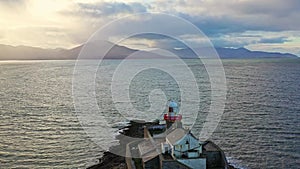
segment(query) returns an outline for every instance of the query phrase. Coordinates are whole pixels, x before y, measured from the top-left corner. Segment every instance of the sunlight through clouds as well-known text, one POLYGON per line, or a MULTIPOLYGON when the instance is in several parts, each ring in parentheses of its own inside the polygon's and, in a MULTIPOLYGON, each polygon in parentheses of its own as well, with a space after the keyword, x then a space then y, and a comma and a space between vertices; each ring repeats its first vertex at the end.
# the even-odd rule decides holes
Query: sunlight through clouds
MULTIPOLYGON (((0 44, 15 45, 23 45, 50 48, 71 48, 84 43, 91 34, 102 26, 113 20, 136 13, 147 12, 162 12, 173 15, 178 16, 191 22, 206 34, 216 47, 245 47, 249 49, 282 52, 289 52, 300 55, 299 47, 300 23, 298 20, 300 15, 299 7, 300 1, 294 0, 281 1, 277 0, 270 1, 266 0, 221 1, 213 0, 191 0, 187 1, 181 0, 168 1, 162 0, 146 0, 142 1, 132 0, 128 1, 118 0, 113 1, 103 0, 97 1, 87 0, 13 0, 11 1, 0 1, 0 44)), ((154 46, 159 44, 160 39, 145 38, 141 39, 136 38, 131 40, 130 44, 136 48, 148 46, 154 46)))

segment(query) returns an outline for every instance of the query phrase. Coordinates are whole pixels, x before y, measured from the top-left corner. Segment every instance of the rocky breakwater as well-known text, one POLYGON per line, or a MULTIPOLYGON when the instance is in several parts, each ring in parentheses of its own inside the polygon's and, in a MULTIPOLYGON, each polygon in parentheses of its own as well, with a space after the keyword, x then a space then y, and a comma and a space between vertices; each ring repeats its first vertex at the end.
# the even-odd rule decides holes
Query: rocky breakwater
MULTIPOLYGON (((119 145, 114 146, 110 147, 109 151, 105 152, 104 152, 103 156, 99 159, 99 163, 88 168, 89 169, 127 169, 126 158, 112 153, 110 152, 121 152, 121 154, 125 154, 126 150, 126 147, 128 143, 129 142, 124 139, 124 135, 126 136, 138 138, 143 138, 144 136, 144 127, 146 126, 157 125, 157 122, 134 121, 131 121, 128 126, 124 127, 120 129, 120 135, 117 136, 116 139, 119 140, 119 145)), ((212 142, 211 141, 207 141, 205 146, 204 153, 206 154, 207 158, 211 158, 211 156, 214 160, 216 155, 221 154, 220 158, 219 160, 224 162, 220 162, 222 163, 226 162, 227 163, 220 168, 232 169, 236 169, 236 168, 229 164, 228 164, 225 156, 223 151, 216 145, 212 142)), ((207 168, 218 168, 221 166, 216 166, 214 162, 210 160, 208 160, 207 168)))
POLYGON ((126 147, 127 143, 126 139, 122 139, 123 135, 130 136, 128 137, 143 138, 144 136, 143 127, 146 125, 150 125, 155 124, 151 122, 139 121, 131 121, 128 126, 125 127, 120 129, 120 135, 117 136, 116 139, 119 140, 119 145, 110 147, 110 150, 106 152, 105 151, 103 155, 104 156, 99 159, 99 163, 88 168, 89 169, 127 169, 125 158, 125 157, 120 156, 112 153, 110 152, 122 151, 126 151, 126 147))

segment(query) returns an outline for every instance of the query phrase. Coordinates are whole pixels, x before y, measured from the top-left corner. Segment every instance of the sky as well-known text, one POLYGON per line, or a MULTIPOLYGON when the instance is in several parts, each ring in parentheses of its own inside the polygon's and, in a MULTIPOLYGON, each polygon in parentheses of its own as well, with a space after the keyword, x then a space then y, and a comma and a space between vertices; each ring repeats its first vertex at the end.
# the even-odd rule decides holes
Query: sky
MULTIPOLYGON (((235 48, 244 47, 251 50, 269 51, 274 52, 292 53, 300 56, 300 0, 228 0, 224 1, 216 0, 130 0, 123 1, 119 0, 110 1, 104 0, 11 0, 0 0, 0 44, 4 44, 16 46, 21 45, 48 48, 71 48, 79 45, 85 43, 94 32, 111 21, 128 15, 145 12, 160 12, 177 16, 187 20, 192 23, 203 32, 211 40, 215 47, 224 47, 235 48)), ((159 47, 166 38, 142 36, 131 39, 128 43, 128 47, 140 49, 147 47, 159 47)), ((193 36, 189 38, 193 41, 193 36)))

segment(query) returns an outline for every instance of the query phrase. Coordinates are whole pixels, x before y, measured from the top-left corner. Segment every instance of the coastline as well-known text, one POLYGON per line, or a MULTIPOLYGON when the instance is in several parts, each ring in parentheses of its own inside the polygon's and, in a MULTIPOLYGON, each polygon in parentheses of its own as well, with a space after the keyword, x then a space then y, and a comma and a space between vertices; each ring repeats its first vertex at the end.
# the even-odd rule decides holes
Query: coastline
MULTIPOLYGON (((156 123, 155 122, 135 121, 130 121, 130 122, 127 126, 123 127, 119 130, 120 135, 115 136, 118 141, 119 139, 119 145, 113 146, 109 148, 109 151, 104 152, 103 156, 99 159, 99 163, 92 166, 88 167, 88 169, 128 169, 126 162, 126 158, 112 153, 116 148, 119 151, 126 151, 126 148, 127 142, 122 142, 120 138, 123 134, 124 135, 131 137, 142 138, 144 137, 143 126, 148 126, 153 125, 156 123)), ((213 142, 209 141, 206 143, 216 146, 220 151, 225 161, 226 161, 226 158, 224 152, 216 145, 213 142)), ((227 164, 227 169, 238 169, 233 166, 229 164, 227 164)))
POLYGON ((118 149, 118 151, 125 151, 127 143, 126 141, 125 143, 121 141, 120 140, 121 135, 125 135, 130 137, 143 138, 143 130, 141 130, 144 125, 148 125, 155 124, 151 122, 139 121, 130 121, 130 122, 127 126, 123 127, 119 130, 120 135, 115 136, 117 140, 119 140, 119 144, 119 145, 114 146, 110 147, 109 151, 104 152, 103 156, 99 159, 99 163, 94 165, 90 167, 87 168, 90 169, 127 169, 125 157, 120 156, 109 152, 115 149, 118 149))

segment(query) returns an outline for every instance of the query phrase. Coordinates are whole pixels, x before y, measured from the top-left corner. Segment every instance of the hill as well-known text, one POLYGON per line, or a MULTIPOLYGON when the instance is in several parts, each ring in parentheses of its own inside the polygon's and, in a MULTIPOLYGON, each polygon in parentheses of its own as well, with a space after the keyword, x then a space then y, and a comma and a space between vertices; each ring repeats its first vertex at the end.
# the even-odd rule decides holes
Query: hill
MULTIPOLYGON (((34 47, 24 46, 18 46, 0 45, 0 60, 72 60, 77 59, 79 53, 83 47, 83 45, 81 45, 71 49, 65 49, 61 48, 55 49, 46 49, 34 47)), ((283 53, 255 51, 251 51, 247 49, 243 48, 234 49, 230 48, 215 48, 221 58, 295 58, 298 56, 291 54, 287 53, 283 53)), ((134 50, 124 46, 114 45, 112 49, 103 57, 109 59, 123 59, 132 54, 136 52, 140 52, 133 58, 169 58, 167 56, 153 52, 142 51, 134 50)), ((102 42, 101 45, 88 45, 89 49, 89 55, 84 58, 89 59, 96 59, 101 57, 97 55, 97 51, 106 49, 113 44, 109 42, 102 42)), ((182 58, 199 58, 189 49, 184 49, 178 50, 172 49, 168 51, 182 58)))

